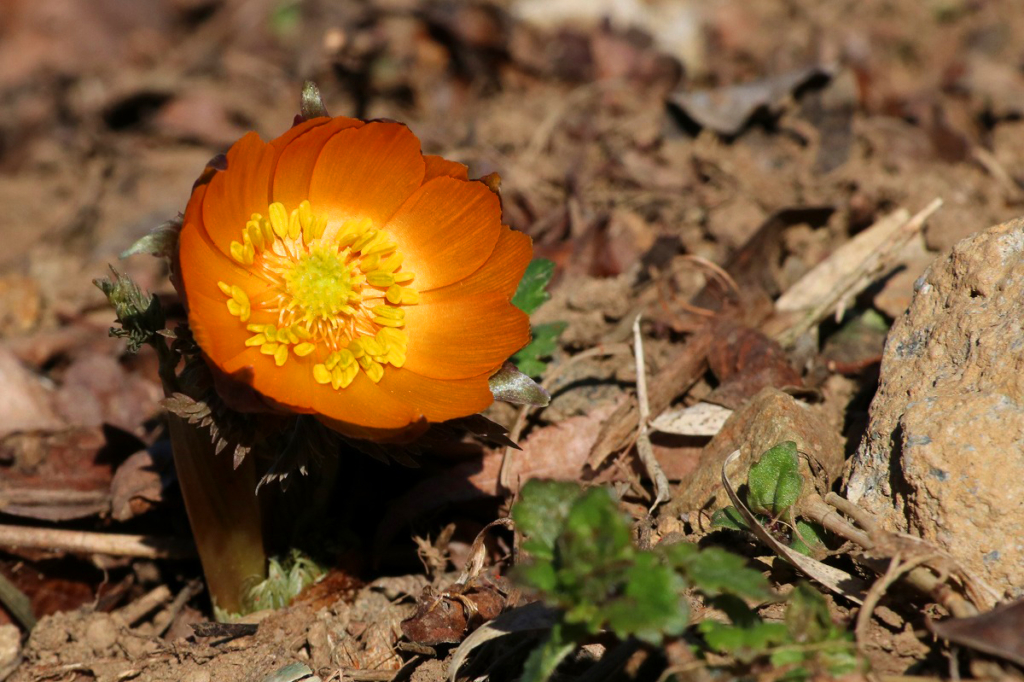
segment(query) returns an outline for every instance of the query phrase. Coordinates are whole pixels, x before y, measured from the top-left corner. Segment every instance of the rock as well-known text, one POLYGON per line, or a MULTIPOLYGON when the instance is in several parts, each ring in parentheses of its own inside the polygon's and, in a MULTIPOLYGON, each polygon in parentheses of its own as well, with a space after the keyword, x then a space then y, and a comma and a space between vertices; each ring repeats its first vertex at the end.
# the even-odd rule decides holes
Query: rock
POLYGON ((916 284, 916 293, 908 311, 895 322, 885 346, 879 388, 871 406, 868 432, 848 467, 847 496, 877 515, 886 529, 919 535, 949 553, 968 571, 1016 597, 1024 593, 1024 375, 1024 221, 1015 219, 963 240, 932 264, 916 284))
POLYGON ((185 674, 182 678, 182 682, 211 682, 212 678, 211 673, 203 669, 197 668, 185 674))
MULTIPOLYGON (((774 388, 766 388, 757 394, 731 416, 721 430, 703 450, 696 471, 682 486, 664 512, 672 515, 698 510, 711 511, 731 504, 721 483, 721 467, 726 458, 737 448, 742 452, 735 470, 746 472, 753 461, 765 451, 781 442, 791 440, 797 443, 799 451, 812 457, 828 479, 829 484, 838 478, 842 471, 844 456, 842 444, 837 432, 830 426, 820 406, 810 406, 774 388)), ((807 482, 814 480, 805 458, 801 456, 801 470, 807 482)), ((737 482, 745 482, 746 475, 736 474, 737 482)))
POLYGON ((21 658, 21 653, 20 634, 17 626, 10 624, 0 625, 0 681, 5 680, 19 665, 21 658))

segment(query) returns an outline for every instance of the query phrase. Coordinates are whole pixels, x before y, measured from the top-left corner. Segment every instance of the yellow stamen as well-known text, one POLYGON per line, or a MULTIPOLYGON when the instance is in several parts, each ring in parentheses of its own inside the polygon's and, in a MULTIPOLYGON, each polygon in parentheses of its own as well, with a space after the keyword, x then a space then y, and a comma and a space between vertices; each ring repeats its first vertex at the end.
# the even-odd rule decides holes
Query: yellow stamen
POLYGON ((335 391, 349 387, 361 371, 373 382, 381 382, 388 366, 400 368, 406 361, 409 333, 403 329, 406 315, 401 306, 419 303, 419 293, 408 285, 415 277, 403 268, 403 255, 389 233, 366 218, 348 220, 325 240, 328 217, 317 213, 309 201, 303 201, 291 210, 279 201, 269 205, 265 216, 254 212, 240 229, 240 240, 229 243, 231 259, 249 269, 250 274, 266 283, 266 289, 260 288, 258 308, 261 315, 273 315, 275 324, 261 323, 246 324, 252 312, 252 302, 243 288, 219 280, 217 287, 225 298, 229 313, 238 318, 250 334, 243 345, 273 359, 276 366, 286 365, 291 357, 321 385, 331 385, 335 391))
POLYGON ((366 374, 374 383, 378 383, 383 378, 383 366, 379 363, 371 360, 367 366, 363 366, 363 369, 366 374))
POLYGON ((405 317, 405 312, 403 309, 394 307, 387 305, 378 305, 373 308, 372 311, 375 315, 395 320, 403 320, 405 317))
POLYGON ((274 234, 278 237, 282 239, 286 238, 288 234, 288 215, 283 204, 276 202, 269 206, 269 218, 274 234))
POLYGON ((409 287, 403 287, 395 283, 387 289, 386 298, 390 303, 397 305, 401 304, 408 305, 413 305, 419 303, 420 299, 420 293, 409 287))
POLYGON ((313 375, 316 382, 320 384, 326 384, 331 382, 332 375, 330 370, 323 364, 316 364, 313 368, 313 375))
POLYGON ((391 287, 394 283, 394 275, 390 273, 379 270, 376 270, 367 274, 366 281, 373 286, 384 287, 391 287))
POLYGON ((258 223, 251 221, 247 224, 246 233, 257 251, 262 251, 265 245, 263 232, 258 223))
POLYGON ((379 266, 379 269, 389 273, 394 273, 397 268, 400 267, 403 261, 403 255, 399 252, 394 252, 379 266))

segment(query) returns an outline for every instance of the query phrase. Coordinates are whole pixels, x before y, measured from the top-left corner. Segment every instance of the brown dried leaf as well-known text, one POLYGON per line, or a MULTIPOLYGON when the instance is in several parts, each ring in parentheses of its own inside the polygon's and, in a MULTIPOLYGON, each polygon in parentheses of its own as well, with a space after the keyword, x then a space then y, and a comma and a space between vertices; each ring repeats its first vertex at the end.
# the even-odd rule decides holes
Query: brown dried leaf
POLYGON ((467 634, 478 626, 497 617, 505 608, 507 595, 499 586, 481 581, 467 588, 460 585, 452 585, 446 590, 436 594, 427 589, 419 600, 415 614, 401 623, 402 632, 412 641, 420 644, 431 645, 460 642, 467 634))
POLYGON ((990 611, 971 618, 956 618, 938 622, 927 621, 928 628, 938 636, 951 641, 1013 662, 1024 667, 1024 600, 1018 600, 1007 605, 1000 606, 990 611))
POLYGON ((790 364, 787 356, 779 344, 760 332, 727 318, 716 320, 714 335, 719 342, 711 345, 708 358, 709 366, 721 383, 705 400, 734 409, 766 387, 779 388, 803 386, 802 378, 790 364))
POLYGON ((87 517, 106 511, 109 507, 109 491, 113 473, 111 463, 142 447, 142 443, 133 436, 113 428, 90 427, 67 430, 43 436, 27 434, 7 438, 0 449, 0 459, 10 459, 14 465, 4 470, 0 480, 0 511, 17 516, 58 521, 87 517))
POLYGON ((15 432, 42 431, 52 431, 62 428, 64 424, 51 407, 51 399, 37 377, 22 365, 7 348, 0 347, 0 439, 15 432))
POLYGON ((149 448, 135 453, 119 466, 111 482, 111 517, 118 521, 125 521, 148 511, 162 501, 165 490, 173 478, 173 465, 169 451, 161 453, 149 448))

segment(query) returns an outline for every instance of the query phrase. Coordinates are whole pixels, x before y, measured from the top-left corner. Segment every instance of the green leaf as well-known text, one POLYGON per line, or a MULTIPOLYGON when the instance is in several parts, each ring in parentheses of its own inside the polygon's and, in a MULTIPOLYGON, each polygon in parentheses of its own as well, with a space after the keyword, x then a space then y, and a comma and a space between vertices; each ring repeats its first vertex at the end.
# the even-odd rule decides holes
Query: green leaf
POLYGON ((658 563, 658 557, 650 552, 637 553, 634 563, 625 570, 625 588, 621 597, 613 599, 602 611, 610 629, 619 637, 623 639, 631 635, 653 645, 659 645, 666 635, 673 636, 681 634, 687 628, 689 613, 688 604, 682 595, 686 585, 681 577, 668 566, 658 563))
POLYGON ((555 267, 553 262, 545 259, 535 259, 528 265, 512 300, 513 304, 528 315, 532 314, 538 307, 549 299, 551 295, 545 290, 552 276, 555 267))
POLYGON ((568 628, 560 623, 553 626, 547 639, 539 646, 534 649, 525 662, 520 682, 544 682, 549 679, 561 661, 576 648, 576 638, 563 631, 568 628))
POLYGON ((807 556, 813 556, 815 551, 825 548, 825 529, 818 524, 806 522, 802 520, 798 520, 795 525, 796 529, 792 536, 790 543, 790 548, 807 556))
POLYGON ((767 581, 760 572, 746 566, 746 561, 740 556, 716 547, 712 547, 701 550, 695 545, 688 543, 674 543, 661 549, 669 564, 682 571, 688 582, 706 595, 715 596, 725 594, 748 599, 768 599, 773 597, 767 581))
POLYGON ((716 651, 730 654, 744 661, 749 661, 765 653, 767 648, 788 641, 788 633, 785 624, 765 622, 758 620, 745 626, 727 624, 708 619, 698 623, 697 629, 704 637, 709 647, 716 651))
POLYGON ((512 356, 511 360, 522 373, 531 377, 537 377, 544 373, 548 363, 544 361, 551 357, 558 348, 557 340, 567 327, 567 322, 554 322, 533 326, 532 331, 533 337, 529 344, 512 356))
POLYGON ((790 594, 785 617, 785 624, 794 647, 783 647, 772 653, 770 660, 775 665, 802 663, 808 668, 825 672, 829 676, 836 676, 865 669, 863 663, 858 659, 852 635, 831 620, 826 600, 814 587, 805 582, 799 582, 790 594))
POLYGON ((94 279, 93 283, 102 291, 114 309, 116 318, 121 328, 110 328, 110 336, 126 338, 129 352, 135 353, 145 344, 150 342, 163 331, 165 324, 165 316, 158 298, 143 293, 136 283, 126 274, 119 273, 111 267, 113 279, 102 278, 94 279))
POLYGON ((730 506, 717 510, 712 516, 710 525, 714 528, 721 528, 742 531, 750 531, 746 521, 741 514, 735 507, 730 506))
POLYGON ((833 622, 829 613, 827 603, 823 596, 809 583, 801 581, 797 583, 794 589, 789 596, 785 620, 794 642, 801 643, 818 643, 838 638, 844 638, 847 634, 833 622))
POLYGON ((523 549, 538 557, 552 559, 555 540, 561 532, 570 508, 582 492, 577 484, 569 482, 546 481, 534 479, 529 481, 523 486, 519 500, 512 510, 512 516, 517 528, 527 539, 523 544, 523 549))
POLYGON ((754 513, 767 514, 774 518, 782 516, 798 499, 802 488, 803 480, 799 470, 799 462, 796 443, 792 441, 785 441, 766 451, 757 462, 752 465, 748 474, 748 504, 754 513))

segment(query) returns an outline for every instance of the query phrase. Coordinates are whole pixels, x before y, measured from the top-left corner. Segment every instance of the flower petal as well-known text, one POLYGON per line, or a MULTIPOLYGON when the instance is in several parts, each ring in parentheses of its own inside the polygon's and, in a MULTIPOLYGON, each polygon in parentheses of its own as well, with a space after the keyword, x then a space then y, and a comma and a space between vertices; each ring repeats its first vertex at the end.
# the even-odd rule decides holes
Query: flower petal
POLYGON ((374 428, 364 427, 329 418, 323 415, 316 415, 318 420, 330 428, 346 436, 379 443, 395 443, 402 444, 411 442, 428 430, 430 425, 426 420, 420 419, 400 428, 374 428))
POLYGON ((479 269, 491 255, 501 233, 501 211, 499 199, 484 184, 443 177, 427 182, 409 198, 387 224, 386 229, 406 258, 407 269, 416 274, 411 286, 421 293, 459 281, 479 269))
POLYGON ((230 245, 232 241, 240 241, 242 232, 252 213, 266 214, 268 205, 270 176, 274 159, 274 148, 263 142, 255 132, 250 132, 233 145, 227 154, 227 170, 216 173, 209 182, 203 203, 203 224, 212 241, 221 252, 230 257, 230 245))
POLYGON ((530 329, 528 316, 511 304, 504 294, 486 294, 478 296, 431 302, 425 296, 418 305, 405 307, 405 325, 409 338, 404 368, 425 376, 440 379, 462 379, 495 372, 507 358, 529 342, 530 329))
POLYGON ((481 411, 491 404, 493 399, 488 382, 490 371, 478 376, 455 380, 429 378, 407 369, 388 368, 379 384, 381 389, 398 399, 416 406, 428 421, 437 422, 467 416, 481 411))
POLYGON ((438 177, 451 177, 462 180, 468 181, 468 167, 464 164, 447 160, 440 156, 434 155, 424 155, 425 167, 425 172, 423 182, 425 184, 431 180, 438 177))
MULTIPOLYGON (((188 310, 189 324, 196 342, 213 362, 220 366, 247 348, 244 341, 252 335, 238 318, 231 315, 227 307, 227 298, 219 289, 218 282, 239 286, 252 301, 266 292, 268 284, 218 251, 196 223, 186 222, 179 236, 179 261, 180 275, 187 297, 185 301, 188 310)), ((261 322, 258 311, 253 311, 252 323, 261 322)))
POLYGON ((329 217, 324 239, 330 239, 345 220, 368 218, 376 225, 382 226, 422 183, 424 164, 418 140, 404 125, 388 122, 372 122, 361 127, 342 130, 328 140, 322 149, 311 179, 308 198, 317 213, 329 217))
MULTIPOLYGON (((315 412, 334 420, 372 429, 402 429, 422 416, 412 406, 384 391, 361 371, 348 387, 336 391, 329 385, 318 384, 313 378, 311 360, 292 357, 281 367, 277 367, 269 356, 260 356, 261 362, 252 367, 253 387, 276 404, 298 412, 315 412)), ((240 365, 229 369, 236 371, 242 369, 240 365)))
POLYGON ((507 300, 511 300, 533 255, 532 239, 524 233, 512 230, 504 225, 497 243, 489 259, 475 272, 463 279, 454 283, 425 293, 421 300, 426 303, 436 303, 485 294, 496 293, 504 295, 507 300))
MULTIPOLYGON (((288 211, 297 207, 300 202, 309 198, 310 184, 316 164, 327 141, 338 132, 345 129, 362 127, 364 123, 356 119, 339 117, 331 119, 313 119, 307 123, 319 121, 324 123, 312 128, 300 135, 289 136, 289 140, 284 140, 285 135, 271 143, 280 150, 273 176, 271 195, 273 201, 282 202, 288 211)), ((291 132, 303 126, 296 126, 291 132)))

